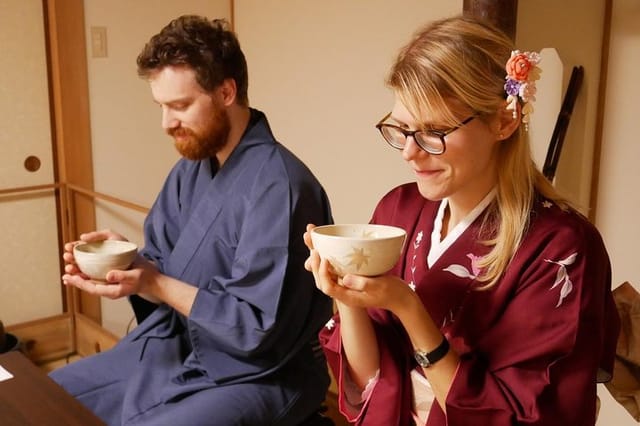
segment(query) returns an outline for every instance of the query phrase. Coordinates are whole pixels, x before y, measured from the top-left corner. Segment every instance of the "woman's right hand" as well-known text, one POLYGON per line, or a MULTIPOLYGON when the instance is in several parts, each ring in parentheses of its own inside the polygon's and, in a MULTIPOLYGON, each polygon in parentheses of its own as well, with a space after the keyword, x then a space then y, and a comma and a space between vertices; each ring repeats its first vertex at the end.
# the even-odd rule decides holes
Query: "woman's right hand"
POLYGON ((340 285, 338 283, 338 278, 328 261, 321 259, 318 252, 314 249, 311 237, 311 232, 316 226, 313 224, 308 224, 303 237, 305 244, 309 249, 310 253, 304 264, 305 269, 313 274, 316 287, 328 296, 333 297, 333 288, 340 285))
POLYGON ((305 262, 304 266, 307 271, 313 272, 311 263, 311 259, 313 252, 313 244, 311 238, 311 230, 317 226, 313 224, 307 224, 306 231, 303 235, 303 239, 305 244, 310 251, 310 255, 305 262))

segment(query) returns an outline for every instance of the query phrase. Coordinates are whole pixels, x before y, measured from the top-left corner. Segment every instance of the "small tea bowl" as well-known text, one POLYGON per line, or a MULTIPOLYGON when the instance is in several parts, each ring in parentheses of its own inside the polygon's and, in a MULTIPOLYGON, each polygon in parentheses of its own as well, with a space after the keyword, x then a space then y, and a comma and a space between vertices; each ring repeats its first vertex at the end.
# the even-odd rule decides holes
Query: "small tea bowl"
POLYGON ((396 264, 403 250, 406 237, 406 232, 401 228, 387 225, 369 224, 336 224, 316 227, 312 229, 310 235, 314 247, 318 252, 321 258, 328 260, 335 271, 340 277, 348 274, 354 274, 366 276, 376 276, 386 273, 396 264))
POLYGON ((105 281, 108 272, 112 270, 125 270, 129 268, 137 256, 137 245, 131 242, 114 240, 104 240, 95 242, 83 242, 78 244, 74 247, 73 252, 77 266, 83 273, 92 279, 105 281))

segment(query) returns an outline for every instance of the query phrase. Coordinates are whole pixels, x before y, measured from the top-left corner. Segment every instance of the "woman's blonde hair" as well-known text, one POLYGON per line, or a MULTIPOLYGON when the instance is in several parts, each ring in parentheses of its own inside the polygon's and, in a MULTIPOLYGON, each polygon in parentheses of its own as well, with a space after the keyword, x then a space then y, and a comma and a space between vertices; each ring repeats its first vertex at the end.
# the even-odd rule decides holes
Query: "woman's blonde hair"
MULTIPOLYGON (((436 117, 453 126, 460 122, 452 108, 452 100, 458 108, 462 105, 482 117, 493 116, 505 107, 505 66, 514 48, 510 38, 491 25, 468 17, 459 16, 433 22, 415 34, 411 41, 400 51, 387 80, 388 85, 414 117, 436 117)), ((492 287, 501 277, 517 250, 528 227, 534 198, 538 194, 565 209, 570 207, 569 201, 561 197, 536 166, 532 158, 527 134, 520 126, 509 138, 500 144, 498 153, 497 194, 483 225, 482 232, 484 243, 492 247, 489 253, 479 263, 483 271, 479 278, 484 284, 483 289, 492 287)))

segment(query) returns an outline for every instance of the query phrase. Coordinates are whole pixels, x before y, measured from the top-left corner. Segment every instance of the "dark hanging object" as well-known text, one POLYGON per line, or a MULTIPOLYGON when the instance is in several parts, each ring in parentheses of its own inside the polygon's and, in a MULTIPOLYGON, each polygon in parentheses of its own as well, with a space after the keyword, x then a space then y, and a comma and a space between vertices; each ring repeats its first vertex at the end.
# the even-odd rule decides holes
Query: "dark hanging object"
POLYGON ((554 179, 558 163, 564 140, 575 103, 579 91, 583 80, 584 71, 582 66, 574 66, 560 112, 557 119, 551 139, 543 168, 543 173, 545 177, 551 181, 554 179))

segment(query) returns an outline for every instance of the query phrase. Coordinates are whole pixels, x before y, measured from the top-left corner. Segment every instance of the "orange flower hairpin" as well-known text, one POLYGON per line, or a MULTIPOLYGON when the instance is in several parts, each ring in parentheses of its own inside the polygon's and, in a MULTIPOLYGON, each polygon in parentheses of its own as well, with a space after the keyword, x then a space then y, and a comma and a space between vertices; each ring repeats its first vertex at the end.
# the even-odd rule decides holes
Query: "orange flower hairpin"
POLYGON ((514 119, 517 118, 517 103, 519 99, 522 103, 521 107, 522 117, 522 121, 525 125, 525 129, 528 130, 528 124, 530 120, 530 114, 534 111, 532 103, 535 99, 536 89, 536 80, 540 79, 541 70, 537 65, 540 61, 540 55, 536 52, 521 52, 518 50, 513 50, 505 67, 507 74, 504 88, 507 94, 507 109, 512 109, 514 119))

